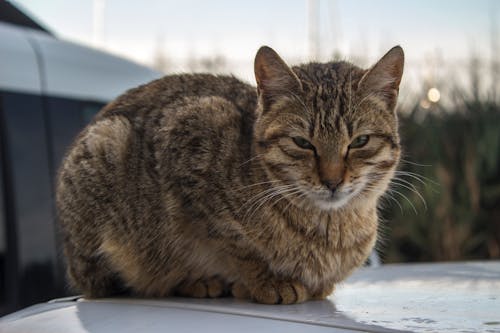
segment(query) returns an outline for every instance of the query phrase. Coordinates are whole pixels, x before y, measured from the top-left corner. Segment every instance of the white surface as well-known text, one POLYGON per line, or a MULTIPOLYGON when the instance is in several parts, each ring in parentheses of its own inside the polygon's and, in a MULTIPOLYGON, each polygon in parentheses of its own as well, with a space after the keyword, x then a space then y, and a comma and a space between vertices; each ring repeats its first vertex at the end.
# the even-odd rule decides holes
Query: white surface
POLYGON ((112 301, 94 302, 81 301, 65 306, 50 305, 55 306, 51 310, 33 313, 20 320, 0 320, 0 331, 4 333, 21 332, 53 333, 104 332, 114 333, 141 332, 236 332, 240 333, 251 332, 285 332, 289 333, 298 332, 356 332, 351 330, 318 325, 308 325, 308 324, 241 315, 236 315, 212 311, 200 310, 171 306, 168 302, 158 303, 153 302, 149 303, 139 304, 133 301, 129 302, 112 301))
POLYGON ((115 56, 94 49, 58 39, 45 33, 0 22, 0 89, 9 91, 48 95, 103 102, 110 101, 127 90, 160 77, 160 73, 148 68, 115 56))
POLYGON ((140 65, 106 53, 65 41, 56 39, 33 30, 31 35, 38 45, 43 57, 44 70, 46 75, 45 93, 49 95, 101 101, 110 101, 127 90, 160 77, 159 73, 140 65))
POLYGON ((39 72, 35 53, 28 41, 24 27, 23 29, 6 23, 0 22, 0 90, 9 90, 29 93, 40 94, 41 90, 39 72))
POLYGON ((363 269, 357 272, 330 298, 335 302, 337 310, 361 323, 384 326, 388 328, 421 332, 500 332, 500 261, 487 262, 399 265, 388 265, 372 269, 363 269))
POLYGON ((224 332, 244 331, 245 327, 264 332, 260 327, 267 327, 269 332, 292 331, 314 332, 323 328, 370 332, 412 331, 423 332, 500 332, 500 261, 486 262, 401 265, 385 265, 378 268, 362 268, 338 288, 326 301, 312 301, 295 305, 263 305, 231 298, 215 299, 202 299, 172 298, 151 300, 123 298, 79 301, 63 300, 31 307, 0 319, 0 332, 25 332, 29 331, 48 332, 70 331, 83 332, 135 332, 139 326, 143 332, 161 331, 167 328, 176 331, 194 332, 198 330, 224 332))

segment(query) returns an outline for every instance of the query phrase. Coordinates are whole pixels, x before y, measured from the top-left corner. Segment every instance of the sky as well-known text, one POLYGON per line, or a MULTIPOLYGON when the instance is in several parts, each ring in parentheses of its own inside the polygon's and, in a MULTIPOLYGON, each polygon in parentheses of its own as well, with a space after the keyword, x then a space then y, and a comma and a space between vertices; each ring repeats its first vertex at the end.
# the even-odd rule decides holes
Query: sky
POLYGON ((270 45, 287 61, 292 64, 307 61, 310 57, 310 26, 318 31, 319 49, 318 59, 325 61, 337 54, 343 58, 357 60, 363 66, 369 66, 393 46, 399 44, 404 48, 411 79, 411 72, 439 71, 442 64, 451 70, 462 65, 472 54, 488 60, 491 56, 491 39, 492 23, 500 17, 500 0, 316 0, 318 8, 316 19, 310 20, 310 0, 254 0, 250 1, 220 0, 185 0, 181 1, 161 0, 128 1, 121 0, 15 0, 14 3, 25 9, 62 38, 97 47, 150 66, 160 50, 168 60, 170 72, 188 71, 187 59, 220 55, 227 59, 228 70, 249 81, 253 80, 253 58, 260 45, 270 45), (94 9, 96 5, 102 8, 102 27, 94 33, 94 9), (424 63, 428 68, 421 70, 424 63))

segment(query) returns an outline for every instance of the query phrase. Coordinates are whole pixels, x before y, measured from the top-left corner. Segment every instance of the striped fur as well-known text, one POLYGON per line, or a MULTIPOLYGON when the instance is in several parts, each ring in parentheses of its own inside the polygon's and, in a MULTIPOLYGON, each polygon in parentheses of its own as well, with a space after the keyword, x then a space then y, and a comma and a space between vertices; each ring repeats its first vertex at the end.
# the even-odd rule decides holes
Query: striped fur
POLYGON ((272 49, 263 46, 257 54, 255 65, 258 90, 232 77, 199 74, 169 76, 129 91, 105 107, 80 134, 66 156, 58 176, 57 206, 71 286, 89 297, 102 297, 126 291, 138 296, 159 297, 175 294, 197 297, 215 297, 231 293, 238 297, 248 297, 263 303, 294 303, 324 297, 332 292, 335 285, 363 263, 374 245, 377 232, 377 201, 386 189, 398 162, 400 150, 396 116, 394 112, 403 61, 402 50, 397 46, 368 71, 345 62, 319 64, 315 63, 289 68, 272 49), (353 148, 354 140, 361 135, 370 135, 365 147, 353 148))

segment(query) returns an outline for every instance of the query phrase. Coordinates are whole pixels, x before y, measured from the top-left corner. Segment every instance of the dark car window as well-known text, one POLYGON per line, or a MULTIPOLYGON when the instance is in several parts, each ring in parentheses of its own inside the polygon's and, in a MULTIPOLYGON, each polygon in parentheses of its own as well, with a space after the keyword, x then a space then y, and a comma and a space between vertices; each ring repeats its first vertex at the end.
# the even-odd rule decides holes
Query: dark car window
POLYGON ((85 124, 89 123, 92 119, 101 109, 104 105, 105 104, 99 103, 94 103, 88 102, 83 104, 82 108, 82 112, 83 120, 85 124))
POLYGON ((58 97, 52 97, 10 92, 0 92, 0 123, 1 127, 0 144, 1 159, 0 170, 0 314, 34 303, 65 295, 64 270, 56 221, 54 199, 56 174, 66 151, 81 130, 102 107, 103 103, 58 97))
MULTIPOLYGON (((7 241, 6 228, 5 207, 4 184, 4 172, 3 161, 4 153, 2 143, 2 138, 0 133, 0 313, 3 313, 6 306, 5 279, 6 266, 5 262, 7 246, 6 241, 7 241)), ((1 125, 2 119, 1 104, 0 107, 0 132, 2 132, 3 128, 1 125)))
POLYGON ((57 97, 46 97, 46 106, 49 124, 50 148, 53 158, 51 162, 54 170, 58 169, 63 158, 67 150, 78 134, 92 119, 97 112, 104 106, 104 103, 89 101, 83 101, 72 99, 57 97))
MULTIPOLYGON (((92 118, 102 107, 103 103, 84 101, 59 97, 46 97, 46 111, 48 116, 50 167, 52 184, 56 184, 56 176, 66 152, 75 139, 78 134, 92 118)), ((60 256, 59 263, 56 268, 57 270, 56 275, 59 277, 65 277, 63 263, 60 256)), ((56 248, 58 253, 62 253, 62 242, 60 233, 56 233, 56 248)))
POLYGON ((102 103, 82 101, 71 99, 56 97, 47 97, 47 108, 49 121, 52 156, 51 165, 52 173, 55 174, 59 168, 61 162, 67 150, 78 134, 81 130, 103 106, 102 103))
POLYGON ((57 262, 57 256, 55 248, 55 230, 52 200, 52 187, 49 170, 49 159, 47 141, 47 129, 43 111, 42 97, 38 96, 19 93, 10 93, 4 92, 2 96, 3 124, 5 132, 3 137, 8 148, 6 152, 6 160, 9 165, 9 180, 11 184, 11 193, 5 194, 11 196, 13 214, 7 223, 14 227, 16 239, 9 241, 13 248, 12 253, 16 258, 17 274, 10 279, 12 284, 22 285, 22 288, 17 288, 18 292, 16 301, 25 305, 25 300, 30 302, 46 300, 52 296, 51 292, 55 283, 54 269, 57 262))
POLYGON ((51 165, 51 171, 53 175, 55 175, 67 149, 83 126, 83 119, 81 111, 81 104, 79 101, 62 98, 48 97, 47 100, 47 109, 50 131, 50 142, 52 154, 51 165))

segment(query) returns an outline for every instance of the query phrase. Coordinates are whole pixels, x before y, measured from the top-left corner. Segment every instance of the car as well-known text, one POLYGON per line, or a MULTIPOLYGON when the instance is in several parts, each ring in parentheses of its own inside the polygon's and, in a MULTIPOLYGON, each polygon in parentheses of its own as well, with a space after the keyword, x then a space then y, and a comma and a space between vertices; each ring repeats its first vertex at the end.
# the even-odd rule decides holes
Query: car
POLYGON ((401 264, 379 265, 374 251, 370 260, 372 266, 359 269, 325 300, 292 305, 264 305, 232 298, 208 299, 193 299, 174 297, 151 299, 124 297, 118 298, 86 299, 80 296, 61 298, 13 312, 31 304, 67 294, 63 263, 61 259, 53 203, 53 184, 56 171, 66 149, 76 135, 100 108, 125 90, 161 76, 158 72, 110 54, 59 39, 48 30, 5 1, 0 1, 0 126, 0 316, 0 332, 155 332, 160 331, 251 332, 388 332, 401 331, 468 332, 500 332, 500 261, 423 264, 401 264))
POLYGON ((7 1, 0 1, 0 210, 0 315, 43 300, 67 295, 64 277, 64 265, 61 258, 54 209, 54 178, 65 151, 76 135, 105 104, 128 89, 150 81, 161 76, 159 72, 116 56, 88 47, 62 40, 7 1))
POLYGON ((500 332, 500 261, 486 261, 482 262, 468 262, 425 264, 390 264, 377 267, 365 267, 358 270, 348 279, 339 285, 334 293, 325 300, 312 301, 291 305, 265 305, 232 298, 202 299, 172 297, 155 299, 123 298, 86 299, 78 296, 56 300, 30 307, 6 316, 0 319, 0 330, 4 333, 33 332, 193 332, 399 332, 500 332))

